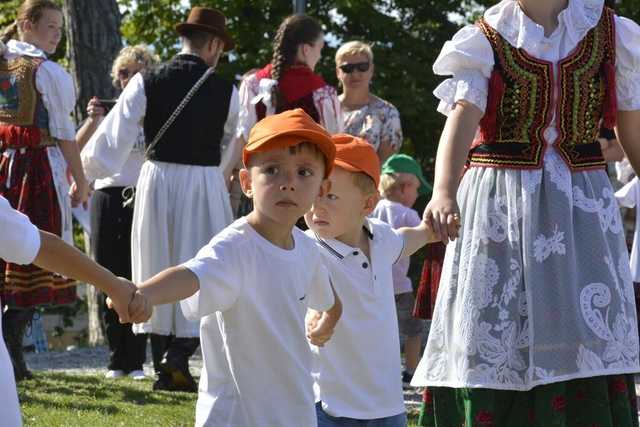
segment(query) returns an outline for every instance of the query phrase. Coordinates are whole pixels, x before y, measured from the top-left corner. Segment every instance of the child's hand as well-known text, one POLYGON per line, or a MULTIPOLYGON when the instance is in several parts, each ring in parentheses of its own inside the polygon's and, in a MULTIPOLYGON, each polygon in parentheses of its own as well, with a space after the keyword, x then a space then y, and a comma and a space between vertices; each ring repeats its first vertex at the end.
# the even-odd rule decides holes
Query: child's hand
POLYGON ((152 315, 153 311, 153 307, 149 303, 146 297, 137 289, 129 305, 129 313, 132 323, 139 323, 146 322, 152 315))
POLYGON ((113 289, 107 299, 107 305, 110 309, 114 309, 118 313, 119 319, 121 323, 130 323, 129 305, 132 300, 137 289, 135 285, 127 279, 121 278, 115 278, 116 283, 113 285, 113 289))
POLYGON ((320 312, 309 309, 307 313, 305 321, 306 325, 307 338, 311 344, 321 347, 330 339, 334 332, 333 325, 330 325, 329 322, 325 322, 325 316, 320 312))
POLYGON ((445 195, 440 195, 435 193, 424 212, 423 219, 427 226, 437 237, 437 239, 446 244, 451 240, 455 240, 458 236, 458 231, 460 227, 460 219, 459 210, 455 198, 445 195))

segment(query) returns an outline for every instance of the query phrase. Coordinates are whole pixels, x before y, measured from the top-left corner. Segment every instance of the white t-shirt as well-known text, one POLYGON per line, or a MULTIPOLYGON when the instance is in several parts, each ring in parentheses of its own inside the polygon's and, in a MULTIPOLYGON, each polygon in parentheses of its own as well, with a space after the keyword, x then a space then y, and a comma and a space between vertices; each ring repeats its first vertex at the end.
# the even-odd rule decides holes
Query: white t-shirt
POLYGON ((187 318, 202 318, 201 331, 201 342, 204 364, 196 413, 196 426, 283 427, 316 426, 316 420, 311 375, 311 353, 305 336, 304 317, 308 306, 323 312, 333 306, 334 299, 328 274, 322 262, 321 256, 313 241, 297 228, 293 228, 294 250, 285 250, 272 244, 254 230, 244 218, 240 218, 221 232, 192 259, 183 265, 199 278, 200 290, 194 295, 180 303, 187 318), (215 342, 206 332, 211 326, 204 323, 215 322, 215 312, 223 340, 228 369, 222 373, 219 364, 220 348, 212 348, 215 342))
MULTIPOLYGON (((402 227, 415 227, 419 225, 421 220, 417 212, 413 209, 402 204, 385 199, 381 199, 370 216, 380 220, 388 224, 394 229, 398 229, 402 227)), ((408 272, 410 267, 410 257, 404 257, 394 264, 392 269, 393 275, 394 291, 396 295, 404 293, 413 292, 413 288, 412 283, 408 276, 408 272)))
MULTIPOLYGON (((405 412, 401 378, 400 345, 392 275, 392 266, 402 253, 404 241, 389 225, 376 219, 368 219, 365 226, 369 232, 370 260, 358 249, 333 239, 325 240, 316 238, 331 277, 334 288, 344 307, 343 313, 331 339, 321 348, 311 346, 314 353, 314 391, 324 410, 332 416, 362 419, 373 419, 397 415, 405 412)), ((307 231, 308 235, 315 236, 312 231, 307 231)))
POLYGON ((640 182, 637 176, 633 178, 633 179, 615 193, 615 196, 622 207, 632 208, 636 207, 636 220, 633 243, 630 258, 630 266, 633 282, 640 282, 640 214, 637 208, 640 201, 640 182))
MULTIPOLYGON (((29 264, 33 262, 40 248, 40 236, 37 228, 29 221, 28 217, 13 209, 5 198, 0 195, 0 228, 2 235, 2 240, 0 244, 0 257, 6 261, 21 264, 29 264)), ((12 365, 4 341, 0 339, 0 418, 2 426, 13 427, 22 425, 20 411, 12 365)), ((0 315, 0 331, 2 326, 0 315)))

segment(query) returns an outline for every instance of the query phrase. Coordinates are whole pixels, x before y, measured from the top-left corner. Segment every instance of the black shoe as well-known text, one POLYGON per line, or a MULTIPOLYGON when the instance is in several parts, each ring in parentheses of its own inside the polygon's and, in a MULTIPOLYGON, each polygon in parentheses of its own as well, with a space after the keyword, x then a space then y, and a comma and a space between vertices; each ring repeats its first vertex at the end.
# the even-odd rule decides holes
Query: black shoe
POLYGON ((158 379, 154 382, 152 386, 152 390, 157 391, 176 391, 170 379, 163 375, 160 375, 158 379))
POLYGON ((164 358, 159 366, 163 373, 171 384, 174 391, 182 391, 196 393, 198 389, 197 385, 193 377, 189 371, 188 367, 182 367, 168 359, 164 358))
POLYGON ((413 374, 411 374, 405 370, 405 371, 402 372, 402 379, 403 387, 410 387, 410 384, 413 377, 413 374))

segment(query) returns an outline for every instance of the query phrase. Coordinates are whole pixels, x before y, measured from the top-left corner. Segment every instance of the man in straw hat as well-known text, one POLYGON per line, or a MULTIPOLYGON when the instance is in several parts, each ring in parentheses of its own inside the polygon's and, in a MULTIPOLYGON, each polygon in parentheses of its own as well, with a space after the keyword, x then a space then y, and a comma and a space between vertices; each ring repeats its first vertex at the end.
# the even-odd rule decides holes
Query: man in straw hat
MULTIPOLYGON (((232 213, 220 163, 221 147, 232 138, 236 126, 239 102, 236 88, 212 72, 223 52, 233 48, 234 43, 226 28, 224 15, 218 10, 194 6, 187 21, 176 26, 182 45, 182 51, 172 59, 156 68, 134 76, 121 95, 116 105, 109 113, 82 152, 83 165, 90 181, 117 173, 122 167, 135 141, 137 124, 143 121, 146 140, 146 160, 142 167, 136 190, 132 234, 132 279, 136 282, 144 281, 164 269, 188 260, 216 234, 232 221, 232 213)), ((199 322, 186 320, 178 303, 157 306, 150 321, 132 326, 135 333, 151 333, 153 359, 158 378, 154 385, 155 390, 197 391, 197 387, 188 369, 188 360, 199 345, 199 322)))

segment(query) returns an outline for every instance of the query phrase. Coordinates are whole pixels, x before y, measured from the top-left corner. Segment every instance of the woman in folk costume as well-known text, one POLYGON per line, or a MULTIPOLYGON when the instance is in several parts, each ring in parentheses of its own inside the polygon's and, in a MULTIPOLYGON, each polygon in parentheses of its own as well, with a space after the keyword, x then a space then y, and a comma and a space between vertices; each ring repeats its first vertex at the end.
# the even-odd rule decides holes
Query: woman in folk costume
POLYGON ((599 0, 505 0, 488 9, 476 25, 464 27, 445 45, 433 68, 437 74, 454 76, 436 88, 440 111, 449 115, 438 151, 434 192, 425 214, 445 241, 458 237, 448 245, 428 345, 411 384, 428 387, 421 423, 427 426, 491 425, 496 426, 638 426, 633 373, 640 371, 634 294, 620 215, 596 137, 601 125, 617 125, 618 137, 636 171, 640 167, 640 26, 616 15, 599 0), (458 181, 466 159, 469 170, 458 181), (458 218, 462 221, 459 233, 454 226, 458 218))
MULTIPOLYGON (((26 0, 18 10, 16 22, 6 29, 0 40, 0 194, 8 200, 12 207, 25 214, 39 228, 61 236, 68 242, 72 242, 71 204, 77 205, 86 202, 89 190, 81 165, 78 149, 75 143, 75 127, 69 116, 76 102, 74 86, 71 76, 56 63, 47 59, 47 55, 54 53, 62 35, 63 16, 59 7, 53 2, 44 0, 26 0), (66 176, 68 166, 75 181, 70 191, 66 176)), ((0 288, 3 303, 9 307, 3 315, 3 334, 11 356, 17 380, 31 377, 22 356, 22 340, 25 328, 32 316, 35 306, 72 303, 76 296, 74 282, 54 273, 43 270, 33 265, 22 266, 0 261, 0 288)))
MULTIPOLYGON (((297 108, 301 108, 330 133, 340 133, 343 129, 343 121, 337 91, 325 82, 323 78, 314 72, 315 68, 321 57, 321 52, 324 45, 324 34, 320 23, 310 16, 299 14, 288 16, 281 24, 274 38, 272 61, 261 69, 247 73, 242 80, 239 91, 240 109, 235 143, 225 153, 226 165, 236 166, 235 172, 241 167, 241 152, 255 123, 266 116, 297 108)), ((231 189, 231 197, 241 201, 238 209, 238 217, 250 211, 250 201, 243 196, 237 184, 231 189)), ((232 175, 230 166, 226 175, 227 179, 232 175)))
POLYGON ((321 76, 313 72, 321 57, 321 51, 324 45, 324 34, 320 25, 314 18, 304 15, 293 15, 286 18, 279 27, 273 42, 273 57, 271 63, 244 78, 239 91, 241 108, 237 134, 246 141, 253 125, 265 116, 300 107, 315 120, 331 133, 337 133, 343 130, 339 102, 336 90, 327 84, 321 76))

